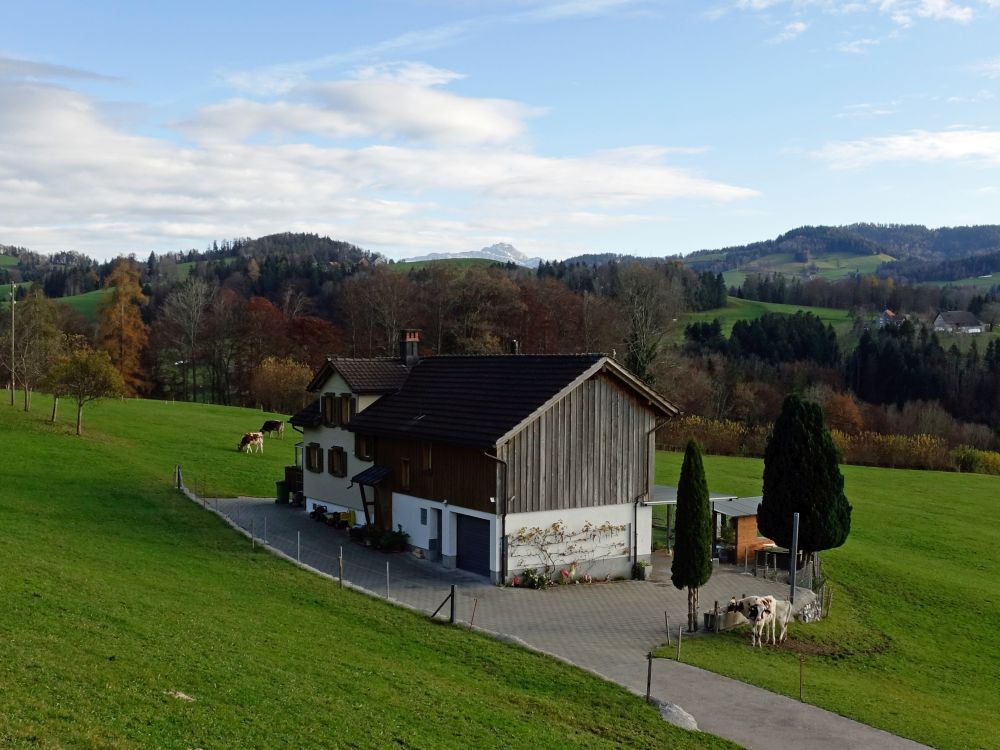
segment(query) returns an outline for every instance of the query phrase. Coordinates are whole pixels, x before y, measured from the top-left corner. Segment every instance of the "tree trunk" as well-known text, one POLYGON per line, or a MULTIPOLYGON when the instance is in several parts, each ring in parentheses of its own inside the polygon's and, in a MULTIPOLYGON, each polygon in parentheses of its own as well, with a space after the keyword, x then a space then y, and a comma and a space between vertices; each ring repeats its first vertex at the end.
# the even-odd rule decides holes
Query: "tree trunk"
POLYGON ((58 394, 53 394, 53 402, 50 423, 55 423, 57 416, 58 404, 59 398, 58 394))
POLYGON ((24 399, 24 403, 23 410, 28 413, 30 409, 30 389, 25 384, 23 395, 24 399))
POLYGON ((696 632, 698 629, 698 588, 692 587, 688 587, 688 632, 696 632))
POLYGON ((76 425, 76 435, 78 436, 82 435, 82 418, 83 404, 78 402, 76 425))

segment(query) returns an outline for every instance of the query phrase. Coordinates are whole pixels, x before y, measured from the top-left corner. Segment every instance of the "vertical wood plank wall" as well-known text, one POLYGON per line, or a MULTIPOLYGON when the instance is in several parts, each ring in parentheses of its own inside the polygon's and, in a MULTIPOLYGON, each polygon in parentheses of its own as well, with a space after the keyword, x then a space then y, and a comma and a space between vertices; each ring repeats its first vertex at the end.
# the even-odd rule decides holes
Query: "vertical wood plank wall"
POLYGON ((497 495, 497 463, 483 456, 483 449, 461 447, 443 443, 378 436, 375 440, 375 463, 390 468, 393 474, 382 483, 387 490, 438 501, 446 501, 450 504, 490 513, 497 513, 497 506, 489 500, 497 495), (400 467, 403 458, 409 459, 411 480, 409 489, 400 485, 400 467), (426 472, 421 470, 422 448, 431 444, 432 471, 426 472))
POLYGON ((530 424, 500 449, 500 457, 508 462, 508 497, 513 496, 506 511, 513 513, 576 508, 631 502, 648 491, 651 440, 648 435, 655 423, 654 411, 602 372, 580 385, 530 424))

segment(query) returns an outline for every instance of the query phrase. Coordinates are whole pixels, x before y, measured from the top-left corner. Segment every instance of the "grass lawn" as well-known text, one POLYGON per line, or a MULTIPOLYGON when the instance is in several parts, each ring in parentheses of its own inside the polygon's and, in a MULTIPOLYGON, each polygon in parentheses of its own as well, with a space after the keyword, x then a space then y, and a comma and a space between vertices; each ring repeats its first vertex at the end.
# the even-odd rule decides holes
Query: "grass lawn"
MULTIPOLYGON (((746 629, 718 636, 685 640, 682 660, 791 696, 798 697, 798 654, 805 654, 805 700, 857 720, 941 748, 1000 748, 1000 549, 994 527, 1000 493, 1000 479, 990 476, 843 466, 847 495, 854 508, 851 534, 844 547, 824 553, 825 573, 834 582, 831 616, 821 624, 792 624, 786 648, 751 650, 746 629)), ((760 494, 763 463, 759 459, 705 457, 707 480, 712 491, 748 495, 760 494)), ((657 464, 657 482, 676 485, 682 454, 662 453, 657 464)), ((662 649, 661 655, 671 657, 673 649, 662 649)))
POLYGON ((827 308, 798 306, 749 300, 728 296, 726 307, 707 311, 688 314, 680 320, 675 333, 677 343, 683 340, 683 330, 686 325, 698 321, 710 322, 716 318, 720 320, 724 334, 728 337, 736 321, 756 319, 769 312, 792 315, 798 311, 811 312, 816 315, 826 324, 832 324, 839 337, 849 334, 853 323, 849 311, 827 308))
POLYGON ((0 255, 0 268, 5 267, 10 268, 18 265, 19 261, 18 257, 7 255, 0 255))
POLYGON ((3 479, 0 485, 0 643, 0 746, 7 748, 247 748, 402 747, 414 748, 571 747, 734 747, 711 736, 686 733, 663 722, 654 710, 624 690, 554 660, 446 625, 338 587, 259 550, 169 486, 173 464, 183 464, 188 482, 210 494, 271 494, 281 466, 292 459, 294 435, 267 440, 263 455, 238 455, 234 446, 241 432, 259 427, 265 415, 254 410, 149 401, 106 401, 86 407, 83 438, 73 437, 68 403, 61 424, 46 424, 47 398, 39 395, 31 415, 0 403, 3 479), (175 690, 196 698, 192 703, 169 696, 175 690))

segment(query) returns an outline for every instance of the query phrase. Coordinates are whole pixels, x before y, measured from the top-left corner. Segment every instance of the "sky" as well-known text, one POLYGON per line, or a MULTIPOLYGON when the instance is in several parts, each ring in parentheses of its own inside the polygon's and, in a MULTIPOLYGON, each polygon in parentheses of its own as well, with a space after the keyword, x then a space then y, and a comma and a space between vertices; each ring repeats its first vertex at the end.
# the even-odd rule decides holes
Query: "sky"
POLYGON ((0 3, 0 243, 44 251, 76 250, 97 257, 206 248, 214 240, 291 231, 314 232, 399 258, 434 252, 465 251, 507 241, 529 256, 563 258, 588 251, 660 256, 768 239, 800 225, 870 222, 942 226, 1000 222, 1000 0, 727 0, 700 2, 661 0, 435 0, 340 2, 12 2, 0 3))

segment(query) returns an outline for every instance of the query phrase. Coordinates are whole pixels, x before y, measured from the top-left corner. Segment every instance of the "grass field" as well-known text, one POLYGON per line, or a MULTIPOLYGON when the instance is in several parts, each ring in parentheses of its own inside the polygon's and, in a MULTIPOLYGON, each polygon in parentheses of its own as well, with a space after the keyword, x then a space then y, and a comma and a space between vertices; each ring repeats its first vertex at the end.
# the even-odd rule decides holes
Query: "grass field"
POLYGON ((173 464, 183 464, 188 482, 207 493, 271 495, 281 467, 292 458, 294 439, 267 440, 263 455, 241 455, 234 450, 238 434, 259 427, 264 415, 252 410, 146 401, 105 401, 86 407, 83 439, 71 435, 70 416, 54 427, 45 423, 46 398, 40 396, 31 415, 0 403, 3 479, 0 485, 0 643, 0 746, 7 748, 365 748, 733 747, 718 739, 677 730, 628 692, 560 662, 347 591, 263 552, 169 487, 173 464), (167 695, 176 690, 195 698, 191 703, 167 695))
POLYGON ((57 301, 70 307, 82 314, 89 322, 96 322, 97 318, 97 307, 100 302, 109 291, 106 289, 99 289, 90 292, 66 297, 58 298, 57 301))
POLYGON ((979 288, 988 289, 994 286, 1000 285, 1000 271, 991 274, 985 277, 978 276, 955 280, 936 280, 922 283, 940 286, 971 286, 979 288))
POLYGON ((10 268, 18 265, 19 261, 18 257, 7 255, 0 255, 0 268, 10 268))
POLYGON ((810 307, 761 302, 733 297, 728 297, 726 307, 687 315, 680 320, 675 334, 677 341, 683 341, 683 330, 686 325, 698 321, 710 322, 716 318, 720 320, 724 334, 728 337, 736 321, 756 319, 768 312, 791 315, 798 311, 811 312, 816 315, 825 323, 832 324, 839 337, 849 333, 853 322, 848 311, 828 308, 810 307))
POLYGON ((485 268, 494 265, 496 261, 484 258, 456 258, 454 259, 424 260, 422 261, 398 261, 389 267, 395 270, 406 273, 412 270, 418 270, 433 265, 439 265, 448 267, 453 269, 464 270, 478 267, 485 268))
MULTIPOLYGON (((846 494, 854 507, 851 536, 842 548, 824 553, 825 572, 834 583, 831 617, 823 623, 791 625, 788 648, 752 650, 746 630, 684 641, 682 660, 795 697, 798 693, 798 654, 805 654, 805 701, 939 748, 999 748, 1000 744, 1000 550, 994 528, 1000 494, 1000 477, 845 466, 846 494)), ((760 495, 762 462, 756 459, 705 457, 706 474, 711 491, 745 495, 760 495)), ((676 485, 682 455, 662 453, 657 465, 657 481, 676 485)), ((674 649, 664 649, 660 655, 671 657, 674 649)))

